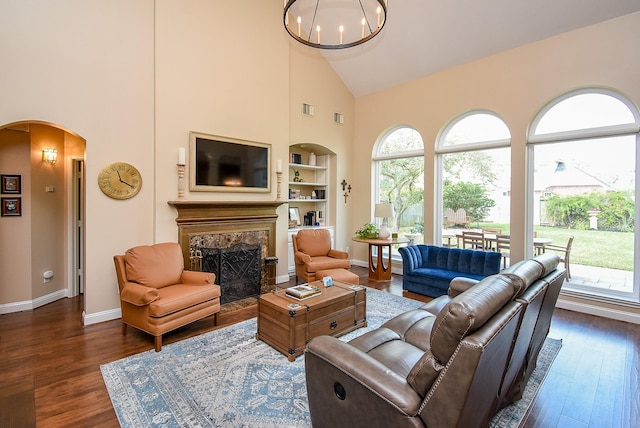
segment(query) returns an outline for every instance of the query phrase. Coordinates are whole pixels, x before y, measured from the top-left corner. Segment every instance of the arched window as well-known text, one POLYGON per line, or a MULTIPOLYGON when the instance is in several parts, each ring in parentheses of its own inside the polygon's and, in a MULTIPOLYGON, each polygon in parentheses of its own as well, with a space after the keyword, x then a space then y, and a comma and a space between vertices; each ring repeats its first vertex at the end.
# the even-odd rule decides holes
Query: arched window
POLYGON ((439 207, 437 211, 436 224, 441 226, 434 231, 437 243, 440 238, 443 245, 451 245, 457 242, 457 235, 461 234, 461 229, 485 229, 490 235, 510 233, 510 150, 511 136, 508 128, 502 119, 491 111, 475 110, 457 116, 442 131, 436 144, 437 186, 436 190, 439 207))
MULTIPOLYGON (((551 240, 553 246, 565 247, 573 236, 569 254, 569 279, 564 288, 583 294, 638 300, 638 279, 633 277, 634 262, 638 257, 636 246, 638 230, 636 203, 639 194, 637 176, 638 136, 640 121, 637 109, 628 99, 613 90, 598 88, 583 88, 566 93, 544 106, 531 124, 528 137, 529 211, 528 225, 538 236, 551 240)), ((566 251, 559 253, 566 258, 566 251)))
POLYGON ((422 234, 424 222, 424 147, 422 138, 416 130, 410 127, 403 126, 391 129, 380 138, 374 150, 373 158, 374 186, 375 203, 391 203, 393 207, 393 217, 388 220, 390 231, 402 234, 414 232, 421 234, 415 242, 422 242, 422 234))

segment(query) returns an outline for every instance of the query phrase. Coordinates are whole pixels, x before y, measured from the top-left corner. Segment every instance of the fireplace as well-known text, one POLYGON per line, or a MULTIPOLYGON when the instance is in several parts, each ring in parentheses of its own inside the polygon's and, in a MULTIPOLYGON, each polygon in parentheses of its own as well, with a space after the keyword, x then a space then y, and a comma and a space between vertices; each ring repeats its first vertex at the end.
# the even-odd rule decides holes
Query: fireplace
POLYGON ((168 202, 177 209, 178 240, 182 250, 186 266, 191 266, 191 257, 194 251, 201 254, 200 268, 204 271, 210 271, 216 274, 216 284, 221 285, 221 302, 224 310, 255 304, 259 295, 275 290, 275 283, 268 284, 265 280, 265 259, 275 256, 276 221, 278 216, 276 210, 282 202, 240 202, 188 201, 181 200, 168 202))
POLYGON ((251 297, 258 297, 261 290, 262 274, 262 267, 261 246, 241 243, 228 248, 204 248, 200 249, 202 256, 202 271, 216 273, 217 282, 221 288, 221 303, 224 304, 251 297))

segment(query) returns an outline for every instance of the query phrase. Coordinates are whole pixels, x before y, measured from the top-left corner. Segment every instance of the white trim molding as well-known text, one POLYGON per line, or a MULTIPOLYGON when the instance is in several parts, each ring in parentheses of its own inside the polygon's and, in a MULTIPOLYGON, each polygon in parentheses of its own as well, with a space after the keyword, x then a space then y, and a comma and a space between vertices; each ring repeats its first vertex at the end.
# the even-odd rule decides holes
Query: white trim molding
POLYGON ((573 300, 569 300, 563 299, 561 295, 556 303, 556 307, 564 309, 607 318, 636 324, 640 324, 640 314, 613 308, 594 305, 583 302, 577 302, 573 300))
POLYGON ((0 314, 4 314, 32 310, 39 307, 53 302, 62 298, 68 297, 68 289, 62 289, 46 295, 36 298, 36 299, 4 304, 0 304, 0 314))
POLYGON ((82 316, 82 320, 83 326, 86 326, 116 319, 121 318, 121 308, 116 308, 112 309, 95 313, 88 314, 83 310, 82 316))

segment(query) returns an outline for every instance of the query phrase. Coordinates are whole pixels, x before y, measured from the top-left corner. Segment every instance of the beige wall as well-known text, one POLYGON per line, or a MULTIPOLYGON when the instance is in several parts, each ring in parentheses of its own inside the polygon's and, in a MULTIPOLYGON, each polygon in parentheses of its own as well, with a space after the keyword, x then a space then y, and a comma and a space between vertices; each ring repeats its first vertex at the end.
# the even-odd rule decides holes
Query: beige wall
MULTIPOLYGON (((327 148, 336 155, 335 174, 330 175, 336 180, 329 183, 328 191, 332 199, 329 207, 330 217, 336 226, 336 240, 335 247, 342 250, 352 247, 351 242, 350 218, 353 205, 349 197, 346 204, 342 194, 342 187, 338 185, 343 179, 351 183, 354 176, 354 151, 353 136, 355 123, 354 106, 354 98, 319 52, 308 48, 296 42, 291 41, 290 68, 290 107, 289 140, 290 144, 317 144, 327 148), (316 114, 312 117, 302 115, 302 103, 312 104, 316 114), (333 113, 342 113, 344 117, 344 125, 334 124, 333 113)), ((285 168, 283 181, 287 183, 289 170, 285 168)))
MULTIPOLYGON (((290 83, 290 62, 296 62, 296 52, 290 52, 293 43, 281 26, 282 1, 138 0, 95 0, 90 2, 33 0, 26 2, 3 2, 0 6, 0 49, 3 53, 0 83, 3 101, 0 105, 0 126, 30 120, 52 123, 86 141, 86 278, 85 311, 91 322, 112 318, 119 305, 112 257, 135 245, 177 240, 176 214, 166 202, 177 199, 177 149, 188 146, 189 130, 262 142, 272 144, 272 163, 288 158, 291 93, 312 84, 317 85, 318 106, 334 99, 326 108, 340 108, 352 116, 353 99, 327 65, 309 81, 305 76, 296 83, 290 83), (141 192, 131 200, 117 201, 104 196, 95 183, 101 167, 118 160, 134 164, 144 177, 141 192)), ((275 182, 270 194, 201 193, 187 191, 186 200, 275 200, 275 182)), ((327 124, 305 131, 307 124, 297 124, 298 134, 321 135, 330 147, 351 140, 352 128, 343 128, 337 137, 327 124)), ((287 211, 284 205, 279 209, 277 253, 283 261, 279 266, 280 274, 287 274, 287 211)), ((31 266, 22 262, 9 277, 30 278, 42 292, 41 266, 31 266)), ((31 259, 32 251, 31 227, 26 227, 14 252, 31 259)), ((341 166, 346 172, 351 149, 331 148, 343 157, 341 166)), ((3 272, 0 294, 9 286, 3 272)), ((28 292, 14 299, 33 299, 28 292)), ((46 239, 59 239, 48 234, 46 239)))
POLYGON ((127 161, 137 166, 145 178, 154 176, 153 83, 153 1, 106 0, 87 2, 62 0, 57 2, 40 1, 20 2, 3 2, 0 11, 0 50, 5 54, 0 82, 4 102, 0 104, 0 124, 29 120, 38 120, 54 124, 74 132, 86 140, 86 168, 87 180, 86 275, 87 289, 85 310, 89 314, 116 308, 118 303, 112 258, 114 253, 140 242, 150 242, 153 238, 153 178, 137 197, 128 201, 115 201, 104 196, 95 184, 98 172, 104 165, 116 161, 127 161))
POLYGON ((65 197, 65 167, 64 162, 58 162, 54 165, 42 161, 42 151, 45 147, 57 150, 60 161, 64 159, 64 131, 56 128, 40 124, 30 124, 31 146, 31 185, 29 189, 30 199, 30 209, 25 212, 31 222, 31 273, 30 280, 33 300, 59 290, 66 289, 64 262, 66 257, 64 251, 60 251, 60 243, 65 242, 65 211, 64 207, 65 197), (54 276, 46 284, 43 280, 43 273, 49 270, 54 271, 54 276), (52 192, 46 192, 47 186, 56 190, 52 192))
POLYGON ((21 194, 15 196, 22 198, 22 216, 1 218, 0 228, 2 239, 0 249, 3 255, 0 259, 0 304, 19 304, 19 309, 23 309, 23 304, 57 292, 66 293, 69 277, 66 267, 68 260, 64 245, 69 230, 66 206, 69 202, 68 176, 70 165, 65 164, 64 159, 72 154, 82 158, 84 150, 84 141, 58 128, 42 123, 20 123, 0 131, 0 172, 7 174, 20 174, 22 181, 21 194), (54 165, 42 162, 42 151, 47 147, 58 151, 58 162, 54 165), (55 274, 49 281, 44 282, 43 273, 50 270, 55 274))
MULTIPOLYGON (((0 217, 0 304, 5 304, 26 301, 32 299, 31 274, 31 239, 30 218, 24 215, 21 216, 0 217)), ((27 132, 12 130, 0 130, 0 173, 11 175, 20 175, 22 193, 13 195, 2 194, 2 197, 20 197, 24 213, 31 213, 30 194, 29 190, 31 185, 30 169, 30 138, 27 132)))
MULTIPOLYGON (((492 110, 501 116, 509 127, 512 135, 512 192, 511 215, 512 257, 519 259, 524 257, 525 203, 525 145, 528 126, 541 107, 554 98, 567 91, 578 87, 595 85, 615 88, 637 103, 640 103, 640 52, 637 47, 640 36, 640 14, 636 13, 528 45, 461 66, 356 100, 356 119, 355 140, 358 153, 370 155, 377 139, 390 126, 401 124, 413 126, 421 133, 425 144, 425 242, 433 242, 434 228, 426 225, 434 225, 434 145, 439 132, 454 117, 469 110, 478 108, 492 110)), ((363 210, 354 212, 351 228, 355 230, 370 219, 370 213, 363 210)), ((356 175, 356 188, 369 189, 373 181, 369 173, 356 175)), ((371 207, 371 196, 365 191, 353 197, 357 206, 371 207)), ((357 247, 355 258, 366 261, 366 248, 357 247)))

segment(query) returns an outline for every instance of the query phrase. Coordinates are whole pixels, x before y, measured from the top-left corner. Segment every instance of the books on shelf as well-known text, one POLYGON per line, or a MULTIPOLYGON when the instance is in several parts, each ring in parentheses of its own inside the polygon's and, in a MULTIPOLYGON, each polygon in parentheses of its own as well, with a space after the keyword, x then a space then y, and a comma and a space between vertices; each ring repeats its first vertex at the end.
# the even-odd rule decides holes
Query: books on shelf
POLYGON ((287 295, 296 299, 302 300, 321 294, 321 290, 319 288, 306 285, 297 285, 299 286, 290 287, 285 290, 287 295))

